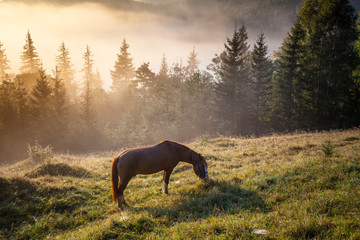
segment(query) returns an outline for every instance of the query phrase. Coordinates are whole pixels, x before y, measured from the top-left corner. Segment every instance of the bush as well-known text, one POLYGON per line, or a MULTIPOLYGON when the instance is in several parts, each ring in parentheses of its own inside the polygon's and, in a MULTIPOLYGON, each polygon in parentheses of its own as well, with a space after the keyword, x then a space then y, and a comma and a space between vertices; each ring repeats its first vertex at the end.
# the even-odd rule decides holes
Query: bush
POLYGON ((32 145, 28 144, 28 148, 27 152, 28 152, 30 158, 34 161, 38 163, 44 164, 49 163, 51 158, 53 158, 53 147, 50 145, 49 145, 45 147, 41 146, 36 140, 34 145, 32 145))
POLYGON ((322 144, 322 150, 324 153, 326 157, 328 157, 332 156, 334 152, 333 149, 334 151, 334 146, 329 139, 326 143, 322 144))

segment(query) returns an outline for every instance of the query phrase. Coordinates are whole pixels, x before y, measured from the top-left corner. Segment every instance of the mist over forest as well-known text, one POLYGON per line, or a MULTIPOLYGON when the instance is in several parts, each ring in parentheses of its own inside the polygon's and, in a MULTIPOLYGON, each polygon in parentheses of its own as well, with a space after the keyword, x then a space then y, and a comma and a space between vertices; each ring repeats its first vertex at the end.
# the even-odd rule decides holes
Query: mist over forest
POLYGON ((338 0, 324 1, 247 0, 239 1, 206 0, 110 1, 54 1, 3 0, 0 4, 0 29, 4 34, 0 35, 0 163, 5 163, 27 157, 26 146, 38 143, 43 146, 51 145, 58 152, 80 153, 154 144, 165 139, 181 141, 220 135, 233 136, 252 136, 286 132, 358 127, 360 122, 360 47, 358 11, 360 7, 358 1, 338 0), (12 12, 23 13, 16 22, 12 12))

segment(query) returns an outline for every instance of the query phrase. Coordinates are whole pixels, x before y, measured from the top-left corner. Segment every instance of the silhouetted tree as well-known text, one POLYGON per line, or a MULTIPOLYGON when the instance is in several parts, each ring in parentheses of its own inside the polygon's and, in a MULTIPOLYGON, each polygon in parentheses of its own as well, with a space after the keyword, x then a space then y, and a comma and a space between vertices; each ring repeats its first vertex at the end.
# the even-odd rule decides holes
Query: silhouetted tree
POLYGON ((266 44, 264 34, 260 34, 254 45, 252 53, 251 69, 252 79, 252 89, 253 99, 255 99, 256 125, 256 132, 260 133, 261 132, 265 131, 266 125, 268 122, 269 113, 270 109, 269 106, 271 95, 271 85, 270 85, 273 68, 272 63, 268 56, 268 48, 266 44))
POLYGON ((170 90, 171 92, 170 82, 169 69, 165 54, 163 54, 163 55, 159 72, 156 77, 157 80, 155 85, 156 89, 156 95, 160 105, 163 106, 163 111, 161 115, 165 115, 165 120, 168 121, 170 117, 170 100, 171 96, 170 90))
POLYGON ((21 73, 33 73, 38 71, 40 67, 41 63, 37 52, 32 39, 29 30, 26 35, 25 42, 25 44, 23 48, 23 52, 21 54, 21 58, 22 64, 20 68, 21 73))
POLYGON ((53 93, 52 100, 54 112, 53 129, 56 135, 56 137, 54 140, 57 146, 64 144, 64 140, 67 132, 67 117, 68 111, 66 104, 66 91, 65 86, 62 79, 60 77, 60 73, 58 67, 55 67, 55 69, 53 72, 53 77, 51 78, 53 83, 53 93))
POLYGON ((357 54, 357 66, 353 73, 355 84, 354 89, 352 89, 353 107, 354 110, 353 115, 354 116, 352 125, 357 125, 360 121, 360 20, 359 22, 360 16, 360 12, 359 10, 358 15, 357 29, 358 31, 358 38, 355 44, 355 51, 357 54))
POLYGON ((120 49, 120 54, 117 54, 117 59, 114 66, 114 70, 111 71, 112 83, 112 90, 117 93, 120 93, 129 86, 130 82, 135 76, 135 71, 130 54, 128 51, 129 45, 127 44, 125 38, 122 43, 122 45, 120 49))
POLYGON ((3 45, 0 41, 0 82, 5 76, 6 78, 7 70, 9 70, 10 69, 9 64, 9 62, 5 53, 5 49, 3 49, 3 45))
POLYGON ((195 137, 208 132, 213 132, 215 123, 213 118, 214 113, 213 109, 214 105, 215 93, 214 88, 215 86, 212 75, 207 72, 203 72, 197 71, 191 77, 187 78, 184 84, 184 91, 182 97, 184 101, 185 108, 184 108, 181 116, 180 127, 183 136, 187 138, 195 137))
POLYGON ((84 59, 84 65, 83 69, 84 75, 83 77, 84 81, 83 93, 81 97, 81 118, 84 123, 85 133, 89 134, 94 131, 95 127, 96 117, 96 113, 94 105, 94 101, 93 94, 95 85, 93 79, 94 79, 93 68, 94 61, 92 58, 92 54, 90 50, 89 46, 87 46, 83 57, 84 59))
POLYGON ((0 129, 3 129, 3 131, 8 132, 14 131, 14 127, 16 126, 17 120, 17 116, 15 98, 16 90, 14 82, 9 79, 9 77, 5 77, 0 86, 0 129))
POLYGON ((156 74, 149 68, 149 63, 143 63, 136 71, 136 77, 134 82, 134 86, 136 89, 136 91, 144 103, 149 103, 155 96, 155 91, 156 77, 155 79, 156 74))
POLYGON ((75 70, 73 69, 73 65, 71 62, 70 54, 64 43, 65 42, 62 42, 58 50, 59 54, 56 57, 56 62, 58 74, 58 78, 63 80, 64 85, 66 92, 67 97, 71 103, 75 102, 77 98, 78 92, 78 87, 76 83, 74 82, 74 78, 75 70))
POLYGON ((41 143, 46 144, 50 143, 53 138, 53 123, 54 119, 53 100, 52 93, 53 95, 53 89, 44 69, 40 69, 39 72, 40 76, 37 80, 35 85, 31 93, 30 106, 31 109, 32 125, 33 134, 41 143))
POLYGON ((305 51, 303 60, 305 77, 311 82, 311 95, 312 107, 314 110, 313 121, 315 126, 324 128, 335 127, 342 127, 347 126, 350 117, 353 111, 352 107, 351 90, 354 86, 354 81, 352 77, 352 73, 355 67, 355 61, 354 44, 357 39, 356 20, 356 16, 353 8, 348 0, 320 0, 318 1, 306 0, 300 9, 298 18, 302 28, 306 34, 303 43, 305 51))
POLYGON ((271 118, 273 128, 278 131, 293 130, 296 128, 303 128, 310 125, 306 125, 310 119, 305 119, 309 117, 310 105, 309 99, 310 91, 309 84, 304 76, 303 70, 304 70, 302 59, 304 55, 304 48, 302 44, 305 34, 300 24, 296 22, 282 43, 280 50, 277 54, 277 58, 275 62, 276 66, 272 81, 272 85, 271 118))
POLYGON ((27 132, 24 130, 27 129, 29 125, 28 118, 29 120, 29 102, 28 93, 21 78, 18 75, 15 79, 15 85, 16 89, 15 94, 15 101, 17 112, 19 124, 20 128, 23 129, 23 132, 27 132))
POLYGON ((233 134, 247 134, 251 132, 251 115, 249 103, 249 92, 250 88, 249 84, 250 76, 249 77, 248 51, 249 47, 246 40, 248 39, 246 27, 243 26, 239 29, 235 29, 232 39, 227 38, 227 44, 225 44, 225 51, 218 57, 221 59, 214 59, 217 63, 218 76, 220 77, 216 89, 219 101, 218 110, 223 122, 225 130, 233 134))
POLYGON ((195 51, 195 46, 192 51, 190 53, 188 57, 187 63, 186 70, 188 76, 192 76, 194 74, 198 71, 199 71, 199 65, 200 61, 198 59, 197 55, 198 55, 195 51))

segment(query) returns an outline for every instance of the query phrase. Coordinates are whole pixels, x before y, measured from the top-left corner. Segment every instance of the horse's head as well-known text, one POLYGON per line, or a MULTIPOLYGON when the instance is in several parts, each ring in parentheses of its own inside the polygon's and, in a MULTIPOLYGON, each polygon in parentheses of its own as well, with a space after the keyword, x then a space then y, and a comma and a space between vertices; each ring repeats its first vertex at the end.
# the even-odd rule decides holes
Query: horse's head
POLYGON ((206 181, 209 180, 209 177, 207 169, 207 164, 204 157, 202 155, 195 152, 194 151, 192 157, 193 163, 193 167, 194 171, 199 178, 206 181))

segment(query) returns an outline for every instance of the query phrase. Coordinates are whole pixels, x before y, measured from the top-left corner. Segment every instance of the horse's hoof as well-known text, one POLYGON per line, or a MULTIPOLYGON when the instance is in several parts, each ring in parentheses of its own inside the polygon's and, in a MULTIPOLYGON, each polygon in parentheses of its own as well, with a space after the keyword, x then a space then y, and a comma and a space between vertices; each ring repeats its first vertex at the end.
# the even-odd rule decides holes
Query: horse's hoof
POLYGON ((117 207, 122 211, 126 210, 128 207, 128 205, 122 205, 117 207))

